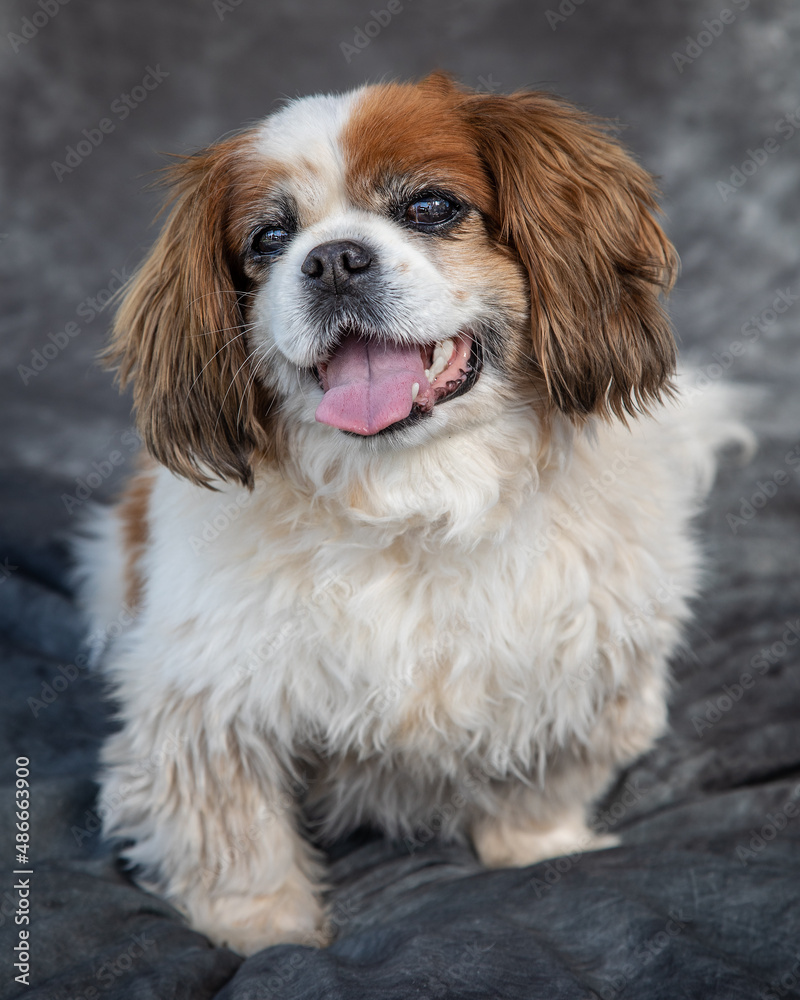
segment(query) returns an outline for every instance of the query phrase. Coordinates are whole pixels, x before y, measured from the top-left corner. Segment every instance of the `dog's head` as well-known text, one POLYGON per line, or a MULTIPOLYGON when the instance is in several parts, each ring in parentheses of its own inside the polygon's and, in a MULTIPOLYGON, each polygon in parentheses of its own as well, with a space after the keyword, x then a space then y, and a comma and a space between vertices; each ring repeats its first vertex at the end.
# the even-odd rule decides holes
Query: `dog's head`
POLYGON ((152 453, 172 470, 206 486, 216 477, 251 482, 253 461, 277 453, 291 426, 314 425, 337 447, 375 449, 405 447, 495 419, 510 407, 563 412, 577 420, 592 414, 621 417, 647 407, 665 391, 674 363, 674 342, 659 298, 675 278, 676 255, 656 221, 653 181, 591 117, 545 93, 525 92, 504 96, 466 92, 438 73, 416 85, 377 85, 344 95, 294 100, 259 126, 178 163, 171 171, 174 199, 170 216, 151 254, 133 279, 118 314, 109 358, 133 384, 141 431, 152 453))

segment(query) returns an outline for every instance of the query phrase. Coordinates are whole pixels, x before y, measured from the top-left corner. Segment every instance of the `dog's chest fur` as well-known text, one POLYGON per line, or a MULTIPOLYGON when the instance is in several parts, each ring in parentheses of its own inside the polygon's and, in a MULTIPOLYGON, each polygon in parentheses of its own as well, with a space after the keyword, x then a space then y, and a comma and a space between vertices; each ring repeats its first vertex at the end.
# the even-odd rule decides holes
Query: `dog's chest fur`
POLYGON ((428 452, 417 460, 416 473, 388 481, 377 464, 355 483, 342 469, 321 471, 314 501, 283 472, 260 478, 252 494, 231 488, 216 494, 189 486, 162 470, 154 474, 148 547, 141 564, 146 594, 137 630, 146 631, 151 663, 119 671, 120 684, 207 696, 219 721, 241 720, 279 736, 282 746, 310 747, 329 759, 394 760, 420 774, 458 775, 473 757, 498 775, 529 772, 552 750, 595 740, 598 718, 620 697, 635 704, 662 682, 651 671, 674 643, 694 581, 694 551, 683 530, 691 508, 665 467, 683 463, 690 479, 692 463, 655 423, 647 435, 602 431, 598 442, 578 441, 565 468, 552 475, 523 454, 535 438, 530 424, 461 458, 428 452), (426 490, 433 469, 451 482, 451 517, 436 514, 441 482, 426 490))

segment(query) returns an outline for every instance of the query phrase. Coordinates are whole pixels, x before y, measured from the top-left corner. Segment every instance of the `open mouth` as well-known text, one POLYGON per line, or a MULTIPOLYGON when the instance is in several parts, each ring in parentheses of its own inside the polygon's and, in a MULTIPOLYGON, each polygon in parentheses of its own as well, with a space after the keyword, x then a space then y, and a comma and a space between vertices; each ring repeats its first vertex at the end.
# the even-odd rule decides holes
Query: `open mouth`
POLYGON ((407 425, 430 413, 436 405, 470 390, 477 380, 481 366, 479 345, 471 334, 464 332, 428 345, 407 345, 365 336, 348 330, 327 360, 317 365, 317 373, 324 396, 316 411, 316 420, 357 435, 370 436, 407 425))

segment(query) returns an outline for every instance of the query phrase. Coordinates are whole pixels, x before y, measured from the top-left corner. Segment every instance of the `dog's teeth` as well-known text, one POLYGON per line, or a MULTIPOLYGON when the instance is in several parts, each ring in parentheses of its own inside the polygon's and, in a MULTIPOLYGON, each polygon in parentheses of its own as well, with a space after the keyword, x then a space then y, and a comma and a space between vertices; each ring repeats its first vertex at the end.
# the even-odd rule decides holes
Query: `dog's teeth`
POLYGON ((412 386, 411 395, 412 399, 412 403, 416 401, 419 391, 419 383, 415 382, 412 386))
POLYGON ((435 343, 429 377, 432 381, 447 368, 449 361, 454 349, 454 341, 448 338, 435 343))
POLYGON ((424 373, 428 381, 431 383, 434 381, 435 377, 430 369, 426 369, 424 373))

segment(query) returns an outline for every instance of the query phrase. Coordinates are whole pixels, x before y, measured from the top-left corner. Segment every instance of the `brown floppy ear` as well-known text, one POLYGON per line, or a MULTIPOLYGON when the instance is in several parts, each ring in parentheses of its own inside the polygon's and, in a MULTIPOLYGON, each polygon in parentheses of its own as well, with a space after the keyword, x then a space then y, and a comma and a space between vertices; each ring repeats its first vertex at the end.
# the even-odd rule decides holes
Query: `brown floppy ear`
POLYGON ((240 300, 242 293, 235 285, 228 254, 226 227, 239 140, 231 140, 169 168, 167 182, 172 188, 171 211, 159 239, 124 291, 104 361, 118 370, 121 386, 133 382, 138 427, 151 454, 171 470, 197 484, 210 487, 212 479, 233 480, 252 485, 251 455, 257 450, 266 450, 267 440, 263 419, 270 405, 248 362, 240 300))
POLYGON ((675 362, 675 345, 670 325, 659 297, 673 285, 677 267, 676 253, 653 216, 657 209, 653 179, 614 140, 605 135, 599 121, 552 96, 534 91, 508 95, 465 95, 462 105, 485 164, 494 181, 498 203, 498 236, 515 250, 530 279, 533 360, 541 367, 551 402, 573 418, 592 413, 621 416, 645 409, 668 391, 675 362))

